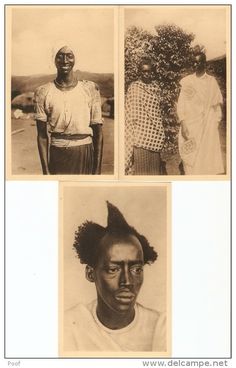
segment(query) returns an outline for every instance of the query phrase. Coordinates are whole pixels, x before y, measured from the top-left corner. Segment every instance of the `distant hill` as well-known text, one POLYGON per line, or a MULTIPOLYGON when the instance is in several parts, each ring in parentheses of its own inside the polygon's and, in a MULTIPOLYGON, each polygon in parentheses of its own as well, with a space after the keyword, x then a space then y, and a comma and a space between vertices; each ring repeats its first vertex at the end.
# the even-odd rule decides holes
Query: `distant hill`
MULTIPOLYGON (((34 92, 37 87, 55 79, 56 74, 48 75, 43 75, 39 75, 25 76, 12 76, 12 100, 16 96, 23 93, 30 92, 34 92)), ((112 73, 104 73, 106 74, 98 73, 92 73, 78 70, 74 72, 81 81, 83 79, 92 81, 98 84, 102 96, 107 97, 114 96, 114 77, 112 73)))

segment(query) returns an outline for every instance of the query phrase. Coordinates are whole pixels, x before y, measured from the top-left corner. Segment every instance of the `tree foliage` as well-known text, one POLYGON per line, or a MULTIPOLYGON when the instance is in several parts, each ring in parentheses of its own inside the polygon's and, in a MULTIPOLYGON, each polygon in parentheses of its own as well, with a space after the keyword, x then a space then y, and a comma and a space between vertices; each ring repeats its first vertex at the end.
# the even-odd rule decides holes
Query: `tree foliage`
POLYGON ((126 34, 125 41, 125 82, 126 91, 131 82, 136 80, 139 78, 138 71, 138 65, 141 59, 147 56, 151 57, 150 56, 151 46, 152 35, 148 32, 140 28, 136 27, 132 27, 128 29, 126 34))
POLYGON ((177 148, 177 135, 179 127, 176 112, 176 103, 179 92, 179 82, 182 76, 186 74, 193 64, 193 50, 190 43, 195 39, 193 33, 187 33, 179 27, 175 25, 160 25, 155 28, 157 34, 153 35, 141 28, 133 27, 129 28, 126 34, 125 45, 125 85, 126 89, 132 81, 137 80, 139 76, 137 67, 141 58, 148 57, 153 59, 156 69, 156 77, 161 90, 161 98, 160 105, 163 123, 165 129, 166 139, 164 150, 165 152, 174 153, 177 148))

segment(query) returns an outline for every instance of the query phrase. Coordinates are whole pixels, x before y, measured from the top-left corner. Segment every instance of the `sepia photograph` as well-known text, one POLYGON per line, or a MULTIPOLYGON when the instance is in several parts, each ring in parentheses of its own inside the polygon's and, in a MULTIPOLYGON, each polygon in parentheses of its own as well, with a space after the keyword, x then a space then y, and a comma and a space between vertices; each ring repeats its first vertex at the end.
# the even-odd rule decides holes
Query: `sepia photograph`
POLYGON ((124 7, 123 11, 124 73, 124 160, 123 171, 126 176, 137 175, 164 175, 183 180, 187 178, 213 178, 217 179, 230 177, 230 62, 231 55, 230 32, 230 5, 208 6, 180 5, 178 6, 142 6, 124 7))
POLYGON ((120 357, 171 356, 171 286, 170 263, 171 256, 170 243, 170 184, 163 184, 99 184, 65 183, 60 184, 60 223, 59 302, 59 356, 64 357, 120 357))
POLYGON ((115 131, 114 122, 115 116, 114 71, 114 7, 99 6, 7 6, 6 17, 7 83, 7 168, 8 176, 12 176, 16 179, 37 176, 45 178, 50 175, 114 175, 114 137, 115 131))

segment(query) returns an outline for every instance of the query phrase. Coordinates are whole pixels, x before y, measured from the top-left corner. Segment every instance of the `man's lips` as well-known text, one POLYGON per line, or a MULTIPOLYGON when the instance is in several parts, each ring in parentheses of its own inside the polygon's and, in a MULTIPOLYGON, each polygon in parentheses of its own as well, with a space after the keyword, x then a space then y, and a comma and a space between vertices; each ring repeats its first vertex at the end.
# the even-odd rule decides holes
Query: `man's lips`
POLYGON ((128 303, 132 301, 135 297, 135 294, 131 293, 133 292, 127 291, 121 291, 117 293, 116 292, 115 299, 117 300, 124 303, 128 303))

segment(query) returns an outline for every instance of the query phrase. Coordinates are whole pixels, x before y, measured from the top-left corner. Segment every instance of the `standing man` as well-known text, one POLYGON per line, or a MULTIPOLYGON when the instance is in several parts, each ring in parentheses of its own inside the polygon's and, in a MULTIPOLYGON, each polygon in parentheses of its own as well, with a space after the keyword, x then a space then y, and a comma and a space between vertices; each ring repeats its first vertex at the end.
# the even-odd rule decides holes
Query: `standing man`
POLYGON ((221 92, 215 78, 206 73, 206 55, 202 52, 198 52, 195 56, 195 73, 185 77, 181 81, 181 90, 177 106, 177 110, 180 122, 179 145, 179 149, 183 164, 185 174, 197 175, 208 174, 224 174, 224 169, 220 141, 218 127, 222 117, 221 105, 223 101, 221 92))
POLYGON ((141 59, 139 66, 139 79, 131 83, 126 94, 125 111, 125 149, 126 153, 125 162, 125 172, 127 175, 131 174, 138 175, 161 175, 161 152, 164 144, 165 136, 162 120, 160 106, 160 89, 155 79, 155 68, 152 59, 141 59))
POLYGON ((97 298, 87 305, 79 304, 66 311, 64 326, 64 351, 75 351, 166 351, 166 325, 165 316, 161 313, 145 307, 136 301, 144 278, 144 265, 153 263, 157 257, 157 253, 150 245, 147 239, 128 224, 118 209, 108 201, 108 223, 106 228, 88 220, 80 226, 75 236, 74 246, 82 264, 86 264, 85 275, 88 281, 95 284, 97 298))
POLYGON ((98 88, 93 82, 87 81, 78 81, 74 74, 73 69, 75 62, 75 57, 73 52, 68 46, 64 46, 58 50, 55 59, 55 63, 57 70, 57 76, 55 80, 44 85, 38 88, 35 93, 35 106, 36 112, 35 116, 38 135, 37 140, 42 169, 44 175, 55 174, 101 174, 102 150, 103 146, 101 102, 98 88))

